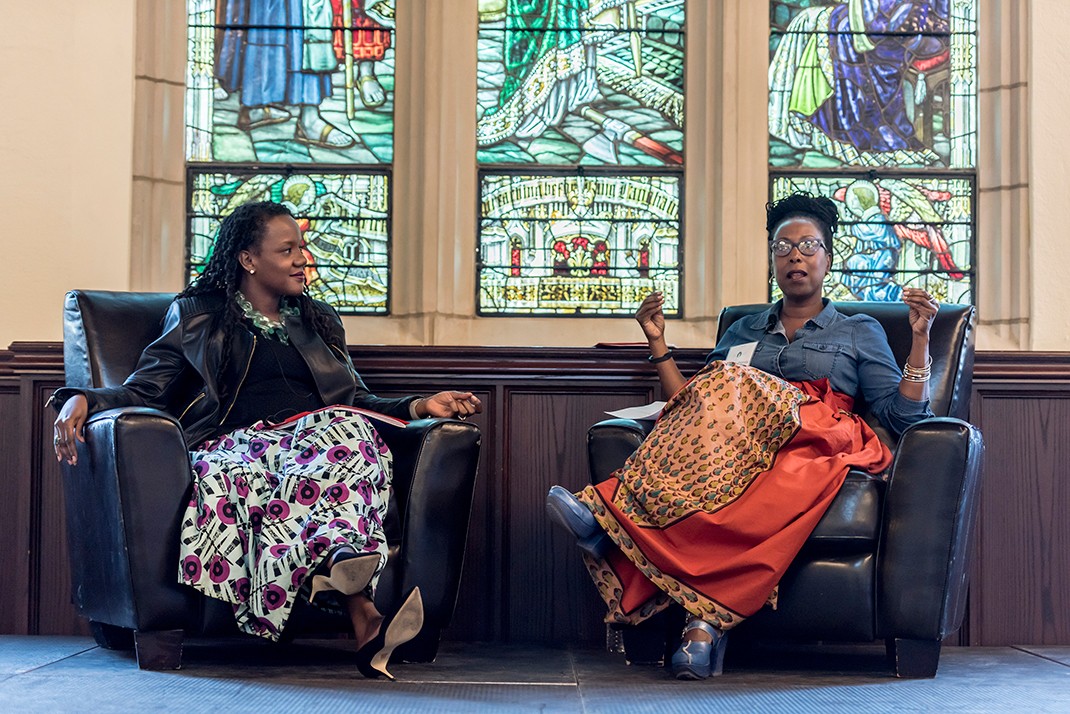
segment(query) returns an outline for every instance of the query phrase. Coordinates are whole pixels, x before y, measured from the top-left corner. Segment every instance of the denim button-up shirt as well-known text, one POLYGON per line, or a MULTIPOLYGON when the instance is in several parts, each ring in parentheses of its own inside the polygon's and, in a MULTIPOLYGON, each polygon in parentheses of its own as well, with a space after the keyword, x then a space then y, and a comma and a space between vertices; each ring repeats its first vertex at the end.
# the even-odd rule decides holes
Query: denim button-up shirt
POLYGON ((933 416, 928 400, 916 401, 900 395, 898 387, 903 373, 895 362, 883 328, 874 318, 864 315, 843 316, 826 298, 824 309, 796 332, 794 340, 789 342, 782 329, 778 330, 781 300, 761 313, 739 319, 731 325, 706 361, 725 360, 733 347, 757 341, 750 363, 753 366, 789 381, 807 381, 827 378, 833 390, 857 399, 860 394, 883 425, 898 435, 918 420, 933 416))

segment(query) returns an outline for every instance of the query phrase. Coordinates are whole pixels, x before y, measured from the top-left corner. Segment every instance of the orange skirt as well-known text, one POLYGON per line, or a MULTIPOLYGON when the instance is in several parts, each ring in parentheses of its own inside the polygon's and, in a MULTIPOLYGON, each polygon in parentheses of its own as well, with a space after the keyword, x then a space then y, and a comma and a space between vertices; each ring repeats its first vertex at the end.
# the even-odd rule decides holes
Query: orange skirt
POLYGON ((603 561, 584 556, 597 588, 608 606, 607 622, 638 623, 676 601, 692 614, 722 629, 731 628, 769 602, 775 605, 777 583, 829 506, 852 467, 878 474, 891 463, 891 453, 864 421, 850 411, 854 400, 831 390, 827 381, 790 383, 749 366, 714 361, 694 376, 666 405, 652 433, 614 476, 577 494, 617 545, 603 561))

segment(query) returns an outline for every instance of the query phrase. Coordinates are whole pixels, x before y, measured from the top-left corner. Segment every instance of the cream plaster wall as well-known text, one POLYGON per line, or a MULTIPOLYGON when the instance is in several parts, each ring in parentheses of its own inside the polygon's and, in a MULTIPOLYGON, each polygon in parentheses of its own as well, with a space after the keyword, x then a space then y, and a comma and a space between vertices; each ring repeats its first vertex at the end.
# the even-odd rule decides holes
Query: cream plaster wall
POLYGON ((61 337, 62 294, 72 286, 127 290, 130 240, 134 65, 134 0, 32 2, 1 0, 0 5, 0 186, 1 235, 7 258, 0 289, 0 347, 16 340, 55 340, 61 337))
POLYGON ((1029 184, 1032 198, 1029 211, 1032 242, 1032 252, 1029 262, 1032 286, 1031 296, 1033 324, 1031 348, 1035 350, 1070 350, 1070 313, 1067 309, 1067 289, 1070 266, 1070 244, 1067 211, 1070 186, 1070 145, 1067 141, 1070 113, 1070 84, 1066 81, 1070 64, 1070 46, 1066 42, 1065 29, 1070 21, 1070 3, 1063 0, 1032 0, 1030 26, 1031 103, 1029 110, 1029 130, 1032 146, 1040 149, 1031 153, 1029 164, 1029 184))
POLYGON ((1001 350, 1029 349, 1032 329, 1030 264, 1029 260, 1032 238, 1029 226, 1029 209, 1031 196, 1029 149, 1030 145, 1029 112, 1031 85, 1028 45, 1030 6, 1021 0, 983 0, 979 4, 979 110, 977 222, 976 248, 980 269, 977 282, 977 302, 979 314, 977 343, 982 349, 1001 350))

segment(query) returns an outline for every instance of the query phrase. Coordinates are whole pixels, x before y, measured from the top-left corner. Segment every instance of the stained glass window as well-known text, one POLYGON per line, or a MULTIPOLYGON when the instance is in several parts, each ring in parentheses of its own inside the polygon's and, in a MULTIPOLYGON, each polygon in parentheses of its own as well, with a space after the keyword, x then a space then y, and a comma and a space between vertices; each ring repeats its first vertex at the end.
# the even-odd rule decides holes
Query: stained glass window
MULTIPOLYGON (((867 176, 809 176, 778 179, 773 182, 773 199, 800 191, 831 197, 838 209, 840 224, 834 239, 834 270, 824 294, 834 300, 900 300, 902 287, 923 287, 943 302, 968 303, 973 302, 973 183, 967 179, 943 177, 871 179, 867 176)), ((778 299, 781 294, 771 280, 772 293, 778 299)))
POLYGON ((666 292, 666 314, 679 315, 680 237, 679 214, 683 153, 684 0, 481 0, 478 43, 477 153, 481 166, 481 216, 478 313, 483 314, 631 315, 643 296, 656 288, 666 292), (538 173, 518 167, 555 170, 538 173))
POLYGON ((976 25, 974 0, 773 0, 769 84, 770 166, 824 168, 840 166, 971 168, 975 165, 976 127, 976 25))
POLYGON ((295 216, 306 243, 310 297, 328 301, 340 311, 387 312, 389 239, 389 201, 387 174, 352 174, 210 173, 198 172, 192 177, 188 262, 190 279, 199 274, 210 255, 220 221, 238 206, 251 201, 271 200, 287 206, 295 216))
POLYGON ((309 248, 321 261, 309 290, 344 312, 382 312, 386 310, 389 263, 389 177, 393 153, 395 0, 187 0, 189 26, 186 107, 186 152, 191 188, 188 272, 195 273, 212 234, 202 232, 241 201, 292 196, 302 191, 302 200, 288 202, 309 225, 318 246, 309 248))
POLYGON ((666 297, 666 314, 677 314, 679 273, 679 177, 671 175, 638 175, 599 177, 487 173, 482 176, 483 217, 481 226, 480 301, 482 314, 633 314, 650 289, 662 290, 666 297))
MULTIPOLYGON (((944 301, 973 302, 974 177, 976 162, 977 29, 975 0, 770 0, 769 159, 773 199, 801 189, 836 201, 842 222, 828 295, 834 299, 898 300, 903 286, 925 287, 944 301)), ((770 292, 778 297, 774 282, 770 292)))

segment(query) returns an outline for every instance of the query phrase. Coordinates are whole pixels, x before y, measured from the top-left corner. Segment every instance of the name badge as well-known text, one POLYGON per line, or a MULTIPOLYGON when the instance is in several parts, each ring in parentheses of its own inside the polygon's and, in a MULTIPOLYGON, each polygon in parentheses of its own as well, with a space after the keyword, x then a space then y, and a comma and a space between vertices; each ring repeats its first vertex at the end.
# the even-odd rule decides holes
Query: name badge
POLYGON ((730 349, 725 361, 731 363, 737 363, 750 365, 754 352, 759 342, 756 341, 736 346, 730 349))

